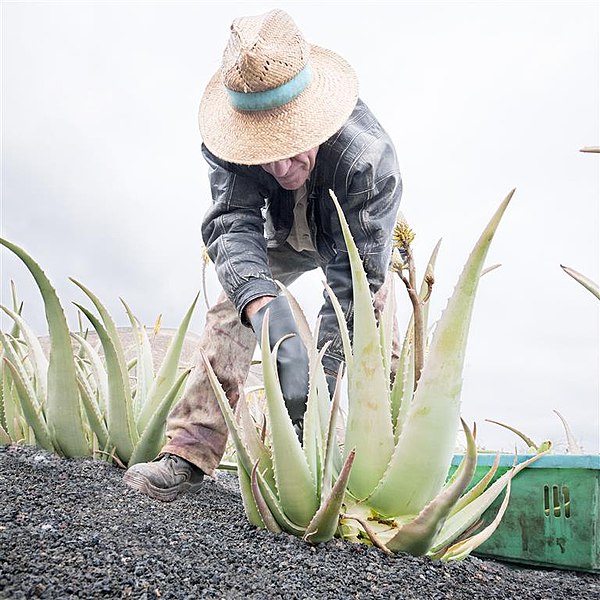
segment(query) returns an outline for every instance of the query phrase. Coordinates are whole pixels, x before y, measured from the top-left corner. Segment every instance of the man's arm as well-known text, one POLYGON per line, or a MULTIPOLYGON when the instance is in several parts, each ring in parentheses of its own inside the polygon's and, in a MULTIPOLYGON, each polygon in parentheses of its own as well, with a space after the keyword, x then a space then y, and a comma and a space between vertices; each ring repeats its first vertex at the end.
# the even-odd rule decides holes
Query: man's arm
MULTIPOLYGON (((389 265, 392 246, 392 233, 399 207, 402 190, 401 178, 394 148, 388 136, 384 135, 371 145, 362 156, 351 178, 347 189, 334 190, 342 207, 363 262, 371 290, 373 294, 383 285, 389 265)), ((340 302, 351 332, 353 325, 352 287, 349 260, 340 226, 336 223, 334 230, 336 238, 337 254, 328 264, 325 270, 327 281, 340 302)), ((344 358, 340 334, 332 304, 326 292, 325 302, 320 312, 322 321, 319 338, 319 348, 328 341, 332 342, 323 360, 325 370, 330 374, 335 374, 344 358)), ((333 218, 337 220, 337 213, 332 203, 333 218)))
POLYGON ((210 167, 209 176, 213 203, 205 215, 202 226, 202 235, 209 255, 215 266, 218 278, 225 292, 235 305, 243 323, 249 325, 247 305, 263 298, 249 309, 251 313, 256 312, 267 299, 278 295, 279 290, 272 278, 268 262, 262 210, 265 204, 266 191, 255 178, 228 169, 205 149, 204 155, 210 167))

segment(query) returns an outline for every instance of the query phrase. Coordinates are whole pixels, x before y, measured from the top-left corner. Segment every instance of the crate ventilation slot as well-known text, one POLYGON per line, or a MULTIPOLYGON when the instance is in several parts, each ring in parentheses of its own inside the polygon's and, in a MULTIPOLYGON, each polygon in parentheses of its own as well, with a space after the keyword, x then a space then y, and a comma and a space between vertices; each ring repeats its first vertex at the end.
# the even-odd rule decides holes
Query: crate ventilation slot
POLYGON ((545 485, 544 488, 544 512, 545 516, 549 516, 560 517, 562 513, 565 518, 570 518, 571 514, 570 507, 570 492, 568 487, 556 485, 551 486, 545 485))

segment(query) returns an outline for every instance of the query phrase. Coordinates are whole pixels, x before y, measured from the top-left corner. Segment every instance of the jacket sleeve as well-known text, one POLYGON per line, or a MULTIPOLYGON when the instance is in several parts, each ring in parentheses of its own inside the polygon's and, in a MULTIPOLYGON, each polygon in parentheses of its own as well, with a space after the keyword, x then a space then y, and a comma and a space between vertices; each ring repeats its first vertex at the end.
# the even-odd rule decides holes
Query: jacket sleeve
MULTIPOLYGON (((363 263, 373 295, 383 285, 390 262, 392 246, 392 234, 399 208, 402 191, 401 177, 394 148, 388 137, 384 136, 371 145, 362 155, 355 169, 349 173, 347 186, 338 186, 335 192, 344 212, 363 263)), ((351 274, 348 256, 336 210, 331 203, 332 218, 331 225, 337 252, 325 269, 326 279, 342 306, 351 334, 353 329, 353 310, 351 274)), ((325 293, 325 302, 320 312, 321 320, 319 347, 331 341, 323 360, 326 373, 335 374, 344 360, 342 342, 330 297, 325 293)))
POLYGON ((247 324, 242 317, 245 306, 254 299, 264 295, 278 296, 278 288, 272 278, 267 259, 266 240, 264 234, 264 220, 262 210, 265 206, 266 192, 257 180, 251 177, 227 168, 219 162, 208 152, 204 149, 204 155, 209 165, 209 177, 213 202, 211 207, 205 215, 202 225, 202 236, 209 255, 215 265, 218 278, 226 294, 236 307, 243 323, 247 324))

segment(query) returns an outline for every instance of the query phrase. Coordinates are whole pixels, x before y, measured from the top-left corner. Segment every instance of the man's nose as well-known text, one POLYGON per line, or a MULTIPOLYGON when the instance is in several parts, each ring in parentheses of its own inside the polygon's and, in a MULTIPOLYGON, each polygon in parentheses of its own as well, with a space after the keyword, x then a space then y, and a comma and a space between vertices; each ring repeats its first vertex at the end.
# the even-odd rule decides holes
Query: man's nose
POLYGON ((283 159, 272 163, 273 176, 278 177, 282 177, 286 175, 289 170, 291 163, 291 159, 283 159))

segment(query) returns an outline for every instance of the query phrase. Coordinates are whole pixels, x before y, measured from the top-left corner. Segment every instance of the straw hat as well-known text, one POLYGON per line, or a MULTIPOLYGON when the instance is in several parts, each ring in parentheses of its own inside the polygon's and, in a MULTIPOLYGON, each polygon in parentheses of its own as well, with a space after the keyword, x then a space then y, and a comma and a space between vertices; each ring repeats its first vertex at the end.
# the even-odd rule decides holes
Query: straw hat
POLYGON ((223 55, 222 68, 210 79, 200 103, 199 124, 204 143, 213 154, 228 162, 249 165, 263 164, 294 156, 319 145, 333 135, 345 122, 354 108, 358 97, 358 82, 352 67, 334 52, 308 44, 290 16, 282 10, 274 10, 262 15, 236 18, 232 23, 229 41, 223 55))

